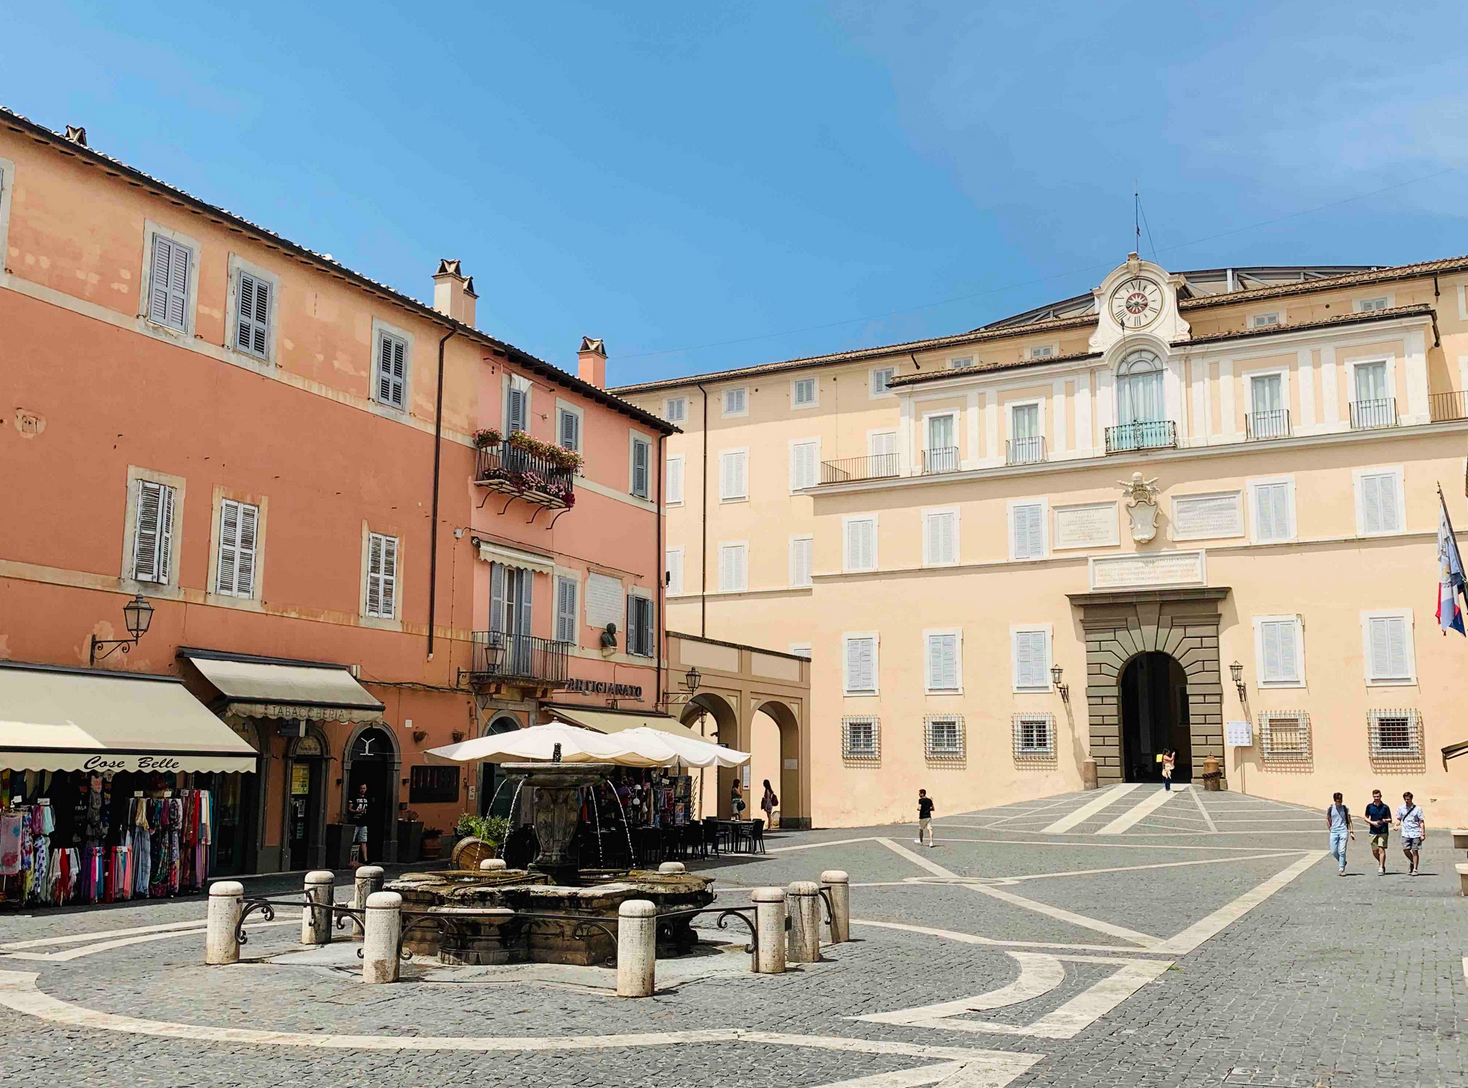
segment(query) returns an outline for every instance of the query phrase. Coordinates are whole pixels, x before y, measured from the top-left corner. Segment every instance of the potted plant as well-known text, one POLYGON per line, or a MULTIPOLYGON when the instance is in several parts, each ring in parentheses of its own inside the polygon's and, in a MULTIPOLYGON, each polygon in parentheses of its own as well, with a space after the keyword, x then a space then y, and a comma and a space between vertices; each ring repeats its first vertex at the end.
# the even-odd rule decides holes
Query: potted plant
POLYGON ((479 450, 499 445, 502 441, 502 433, 492 427, 475 431, 472 436, 474 444, 479 450))
POLYGON ((423 859, 435 859, 441 856, 443 830, 438 828, 424 828, 421 843, 422 855, 423 859))

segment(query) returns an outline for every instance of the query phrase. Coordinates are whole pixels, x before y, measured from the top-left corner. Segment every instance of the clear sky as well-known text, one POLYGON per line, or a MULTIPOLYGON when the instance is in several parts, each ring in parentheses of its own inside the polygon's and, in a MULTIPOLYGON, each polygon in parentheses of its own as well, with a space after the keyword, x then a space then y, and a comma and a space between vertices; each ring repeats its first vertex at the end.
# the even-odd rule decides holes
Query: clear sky
POLYGON ((477 282, 480 328, 569 368, 582 333, 607 339, 614 384, 955 332, 1089 288, 1132 247, 1132 182, 1139 181, 1148 225, 1140 251, 1172 269, 1272 263, 1398 263, 1468 253, 1468 3, 1361 4, 1011 3, 408 3, 88 4, 11 4, 3 17, 0 102, 52 128, 84 124, 93 146, 428 302, 437 258, 458 256, 477 282))

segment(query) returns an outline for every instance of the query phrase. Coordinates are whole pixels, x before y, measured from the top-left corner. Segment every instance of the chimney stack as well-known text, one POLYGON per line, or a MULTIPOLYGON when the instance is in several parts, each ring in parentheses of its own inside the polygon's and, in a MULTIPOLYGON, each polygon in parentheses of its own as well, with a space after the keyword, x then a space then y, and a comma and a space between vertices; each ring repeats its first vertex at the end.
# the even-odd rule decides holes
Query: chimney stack
POLYGON ((476 302, 477 296, 474 291, 472 277, 465 277, 462 272, 460 259, 441 259, 438 270, 434 275, 434 310, 471 327, 475 327, 476 302))
POLYGON ((606 389, 607 375, 607 357, 603 339, 583 336, 578 355, 578 377, 583 381, 602 389, 606 389))

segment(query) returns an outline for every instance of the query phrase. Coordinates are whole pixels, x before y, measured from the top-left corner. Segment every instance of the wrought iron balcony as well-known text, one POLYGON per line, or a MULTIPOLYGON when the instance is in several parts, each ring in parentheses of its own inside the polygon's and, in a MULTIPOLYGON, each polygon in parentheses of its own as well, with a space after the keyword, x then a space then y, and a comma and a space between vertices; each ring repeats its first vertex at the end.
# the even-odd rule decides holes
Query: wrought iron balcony
POLYGON ((1353 430, 1377 429, 1395 427, 1398 421, 1394 397, 1369 400, 1359 400, 1351 403, 1350 408, 1351 426, 1353 430))
POLYGON ((547 687, 562 687, 568 680, 568 665, 571 643, 499 631, 473 631, 473 652, 470 680, 481 682, 500 680, 528 682, 547 687))
POLYGON ((1106 428, 1105 433, 1106 453, 1113 453, 1176 447, 1176 422, 1168 420, 1134 422, 1106 428))
POLYGON ((564 467, 539 454, 503 442, 477 448, 475 484, 486 489, 521 498, 551 509, 565 509, 575 504, 574 483, 576 471, 564 467))
POLYGON ((1011 465, 1018 465, 1040 463, 1046 461, 1046 451, 1045 438, 1037 437, 1015 439, 1006 441, 1006 464, 1011 465))
POLYGON ((873 479, 896 477, 900 474, 900 458, 896 452, 876 455, 822 462, 821 484, 835 484, 873 479))
POLYGON ((960 466, 959 451, 958 447, 941 447, 923 450, 923 475, 948 473, 958 471, 960 466))
POLYGON ((1246 414, 1246 435, 1249 440, 1259 440, 1289 437, 1291 432, 1289 410, 1286 408, 1246 414))
POLYGON ((1441 422, 1468 419, 1468 391, 1454 391, 1431 394, 1429 400, 1431 422, 1441 422))

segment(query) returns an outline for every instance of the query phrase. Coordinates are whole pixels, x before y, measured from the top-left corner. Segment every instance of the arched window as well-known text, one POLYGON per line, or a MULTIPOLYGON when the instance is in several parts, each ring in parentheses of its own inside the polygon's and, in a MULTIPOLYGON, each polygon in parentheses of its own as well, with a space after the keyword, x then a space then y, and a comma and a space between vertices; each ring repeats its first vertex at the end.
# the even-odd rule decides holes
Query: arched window
POLYGON ((1129 354, 1117 368, 1117 419, 1120 424, 1160 421, 1166 418, 1165 413, 1162 361, 1153 351, 1140 349, 1129 354))

